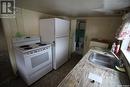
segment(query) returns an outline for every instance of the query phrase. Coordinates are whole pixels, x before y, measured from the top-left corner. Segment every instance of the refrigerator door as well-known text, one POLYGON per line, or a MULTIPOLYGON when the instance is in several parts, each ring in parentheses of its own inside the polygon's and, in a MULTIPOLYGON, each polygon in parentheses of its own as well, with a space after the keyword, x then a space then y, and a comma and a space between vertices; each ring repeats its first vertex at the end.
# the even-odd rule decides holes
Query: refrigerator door
POLYGON ((58 37, 69 36, 69 32, 70 24, 69 26, 70 22, 69 21, 56 18, 55 19, 55 37, 58 37))
POLYGON ((56 69, 66 62, 68 59, 68 47, 69 43, 68 45, 69 37, 63 37, 61 38, 56 38, 55 43, 55 56, 53 60, 54 60, 53 63, 53 68, 56 69))

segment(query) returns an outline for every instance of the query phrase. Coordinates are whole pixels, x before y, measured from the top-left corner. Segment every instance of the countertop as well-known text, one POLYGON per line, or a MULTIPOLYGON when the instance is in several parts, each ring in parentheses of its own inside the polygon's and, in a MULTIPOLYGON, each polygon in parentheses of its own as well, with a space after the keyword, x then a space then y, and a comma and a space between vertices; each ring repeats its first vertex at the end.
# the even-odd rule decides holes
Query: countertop
POLYGON ((62 81, 58 86, 59 87, 122 87, 122 85, 125 85, 125 87, 129 87, 130 86, 130 82, 128 77, 126 73, 119 72, 115 70, 108 68, 98 65, 94 64, 90 62, 89 62, 88 58, 91 53, 93 52, 97 52, 102 54, 103 52, 98 50, 90 49, 89 51, 79 62, 69 73, 62 81), (97 75, 101 77, 102 79, 102 83, 99 83, 95 81, 96 82, 90 82, 93 81, 88 78, 88 77, 90 73, 96 74, 97 75))

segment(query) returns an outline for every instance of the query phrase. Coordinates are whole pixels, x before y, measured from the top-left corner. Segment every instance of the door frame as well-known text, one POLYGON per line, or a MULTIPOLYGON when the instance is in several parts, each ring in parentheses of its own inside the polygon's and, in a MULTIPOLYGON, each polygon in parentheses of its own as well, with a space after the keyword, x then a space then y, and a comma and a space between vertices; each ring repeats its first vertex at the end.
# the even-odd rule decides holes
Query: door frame
MULTIPOLYGON (((82 19, 82 20, 86 20, 86 23, 87 23, 87 22, 86 18, 77 18, 75 19, 71 19, 70 22, 70 26, 71 24, 70 29, 70 33, 69 46, 69 54, 70 56, 72 52, 75 52, 75 44, 76 46, 75 40, 75 36, 77 25, 77 20, 82 19)), ((86 27, 88 26, 85 26, 85 32, 84 39, 84 43, 83 54, 85 54, 85 48, 86 44, 85 46, 87 40, 86 33, 86 27)), ((87 25, 87 24, 86 24, 86 25, 87 25)))

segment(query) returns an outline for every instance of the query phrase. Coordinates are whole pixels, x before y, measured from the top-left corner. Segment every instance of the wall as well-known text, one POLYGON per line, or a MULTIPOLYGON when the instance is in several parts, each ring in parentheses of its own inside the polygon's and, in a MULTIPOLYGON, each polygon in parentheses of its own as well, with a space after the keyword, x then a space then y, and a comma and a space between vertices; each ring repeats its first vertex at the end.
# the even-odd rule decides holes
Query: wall
POLYGON ((85 53, 89 50, 88 48, 90 40, 93 38, 105 39, 109 40, 113 40, 115 36, 115 34, 117 30, 121 24, 122 18, 120 17, 87 17, 86 22, 87 24, 86 25, 85 40, 85 44, 84 48, 85 46, 84 53, 85 53))
POLYGON ((14 72, 16 72, 17 68, 16 70, 16 65, 14 53, 12 43, 12 38, 15 36, 16 32, 20 32, 26 35, 39 35, 39 19, 41 18, 45 18, 52 17, 52 15, 50 15, 34 11, 25 9, 17 8, 16 9, 16 18, 3 18, 2 21, 5 34, 5 35, 7 42, 9 54, 11 62, 14 72))
POLYGON ((6 52, 7 50, 7 45, 6 40, 3 29, 2 22, 0 19, 0 53, 2 51, 6 52))

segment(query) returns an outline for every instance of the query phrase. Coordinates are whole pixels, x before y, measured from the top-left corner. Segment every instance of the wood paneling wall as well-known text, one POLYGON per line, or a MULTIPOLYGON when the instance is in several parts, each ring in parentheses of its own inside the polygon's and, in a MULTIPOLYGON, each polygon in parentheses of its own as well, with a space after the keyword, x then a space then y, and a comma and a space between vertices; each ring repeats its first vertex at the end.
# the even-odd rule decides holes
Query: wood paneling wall
POLYGON ((52 17, 54 16, 50 15, 34 11, 20 8, 16 8, 16 18, 3 18, 2 21, 3 26, 5 34, 5 35, 7 42, 9 54, 11 62, 13 69, 13 70, 16 74, 16 70, 17 71, 15 58, 12 44, 12 38, 15 36, 16 32, 20 32, 26 35, 39 35, 39 19, 41 18, 45 18, 52 17))
POLYGON ((90 41, 92 38, 103 39, 110 40, 114 40, 115 36, 115 34, 117 30, 120 26, 122 21, 122 18, 120 17, 87 17, 86 20, 86 27, 85 38, 85 42, 84 46, 85 44, 84 48, 85 46, 84 51, 85 54, 89 49, 88 50, 90 41))
POLYGON ((0 53, 1 51, 6 52, 8 50, 7 47, 6 39, 4 34, 2 22, 0 19, 0 53))

